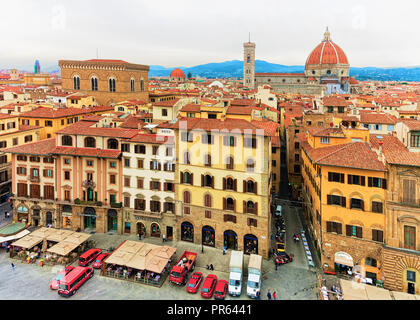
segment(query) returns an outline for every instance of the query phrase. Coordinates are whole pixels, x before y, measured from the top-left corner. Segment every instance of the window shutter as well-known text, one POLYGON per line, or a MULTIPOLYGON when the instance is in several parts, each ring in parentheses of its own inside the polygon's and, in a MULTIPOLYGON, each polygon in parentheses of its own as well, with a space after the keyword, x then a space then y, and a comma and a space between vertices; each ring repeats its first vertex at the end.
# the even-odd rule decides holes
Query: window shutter
POLYGON ((164 202, 163 208, 163 212, 167 212, 167 209, 168 203, 164 202))
POLYGON ((361 238, 362 238, 362 227, 356 227, 356 237, 361 238))
POLYGON ((346 236, 351 236, 352 234, 352 226, 350 225, 346 225, 346 236))
POLYGON ((154 182, 150 181, 150 190, 154 189, 153 188, 153 183, 154 182))
POLYGON ((214 190, 214 176, 210 179, 212 179, 211 182, 211 186, 214 190))
POLYGON ((348 178, 348 184, 353 184, 352 174, 351 176, 349 173, 348 178))
POLYGON ((332 204, 332 196, 331 195, 327 195, 327 203, 328 205, 332 204))
POLYGON ((161 170, 161 163, 159 161, 158 166, 158 170, 161 170))
POLYGON ((364 186, 365 186, 365 176, 361 176, 361 185, 364 186))
POLYGON ((138 188, 143 188, 143 180, 138 180, 138 188))
MULTIPOLYGON (((167 191, 167 184, 168 183, 164 182, 164 191, 167 191)), ((166 210, 165 211, 166 213, 166 210)))
POLYGON ((246 180, 243 180, 243 192, 246 193, 247 191, 247 184, 246 180))
POLYGON ((257 194, 257 190, 258 190, 257 186, 257 182, 254 182, 254 193, 257 194))
POLYGON ((247 220, 247 225, 250 226, 251 224, 251 220, 249 217, 247 220))
POLYGON ((378 211, 379 213, 383 213, 383 206, 382 202, 378 202, 378 211))
POLYGON ((202 173, 201 178, 201 185, 203 188, 204 184, 204 176, 202 173))
POLYGON ((331 182, 332 180, 332 173, 330 172, 328 172, 328 181, 331 182))
POLYGON ((382 179, 382 187, 383 189, 387 189, 387 179, 382 179))
POLYGON ((227 139, 229 138, 227 136, 223 136, 223 145, 227 146, 228 144, 227 140, 228 141, 227 139))
POLYGON ((233 139, 233 146, 236 146, 236 137, 232 137, 233 139))
POLYGON ((346 206, 346 197, 341 197, 341 206, 345 208, 346 206))
POLYGON ((368 187, 372 187, 372 177, 368 177, 368 187))
POLYGON ((365 201, 361 200, 361 208, 364 212, 364 202, 365 201))
POLYGON ((235 223, 236 223, 236 216, 232 216, 232 222, 235 223))
POLYGON ((383 231, 379 230, 377 232, 377 238, 378 240, 376 241, 383 242, 383 231))
POLYGON ((233 203, 233 211, 236 212, 236 201, 234 198, 233 203))
POLYGON ((183 172, 180 172, 180 182, 182 185, 183 181, 183 172))
POLYGON ((153 161, 150 161, 150 170, 153 170, 153 161))
MULTIPOLYGON (((226 198, 223 198, 223 209, 226 210, 226 198)), ((225 221, 226 221, 226 220, 225 219, 225 221)))
POLYGON ((340 175, 340 183, 345 183, 345 176, 342 172, 340 175))
POLYGON ((167 163, 164 163, 164 171, 167 171, 167 163))
POLYGON ((327 232, 332 232, 332 222, 327 221, 327 232))
POLYGON ((254 219, 254 227, 257 227, 257 221, 258 220, 254 219))
POLYGON ((247 213, 247 210, 246 201, 243 201, 243 213, 247 213))
POLYGON ((234 179, 234 191, 237 191, 237 179, 234 179))
POLYGON ((337 231, 336 229, 337 234, 342 234, 342 224, 340 223, 336 223, 336 225, 337 231))
POLYGON ((226 190, 226 178, 223 178, 223 190, 226 190))
POLYGON ((193 173, 191 173, 190 176, 190 184, 193 184, 193 173))
POLYGON ((258 203, 256 203, 258 202, 254 203, 254 214, 258 215, 258 203))

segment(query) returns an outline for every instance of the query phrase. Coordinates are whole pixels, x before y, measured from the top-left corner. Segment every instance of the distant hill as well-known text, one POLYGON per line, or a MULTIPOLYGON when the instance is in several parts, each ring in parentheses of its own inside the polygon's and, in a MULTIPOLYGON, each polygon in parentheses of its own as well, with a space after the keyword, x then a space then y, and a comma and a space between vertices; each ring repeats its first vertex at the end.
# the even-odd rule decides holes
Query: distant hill
MULTIPOLYGON (((420 81, 420 66, 414 67, 388 68, 365 67, 365 68, 350 67, 350 76, 360 80, 399 81, 420 81)), ((241 78, 243 75, 243 61, 236 60, 217 63, 211 63, 189 67, 177 67, 183 70, 186 75, 190 72, 193 76, 197 76, 211 78, 241 78)), ((304 66, 289 66, 271 63, 261 60, 256 60, 255 65, 256 72, 294 73, 300 73, 304 72, 304 66)), ((155 65, 150 65, 149 77, 168 77, 170 73, 175 67, 171 68, 155 65)))

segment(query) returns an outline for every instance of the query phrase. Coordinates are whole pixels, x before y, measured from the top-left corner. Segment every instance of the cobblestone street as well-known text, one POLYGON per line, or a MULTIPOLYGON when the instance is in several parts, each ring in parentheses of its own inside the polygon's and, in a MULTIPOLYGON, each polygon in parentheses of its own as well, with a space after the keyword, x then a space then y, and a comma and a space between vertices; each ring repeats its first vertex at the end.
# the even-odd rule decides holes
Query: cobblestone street
MULTIPOLYGON (((266 299, 267 289, 277 292, 278 299, 285 300, 311 300, 316 299, 316 275, 314 271, 309 269, 302 244, 293 242, 292 235, 300 225, 294 208, 285 207, 286 217, 286 224, 291 225, 287 235, 287 253, 294 253, 295 259, 292 263, 281 266, 276 270, 272 259, 263 261, 263 268, 262 299, 266 299)), ((49 283, 62 268, 62 265, 53 267, 22 263, 9 258, 5 251, 0 251, 0 299, 66 299, 59 296, 56 291, 49 290, 49 283), (11 262, 16 265, 16 269, 12 271, 11 262)), ((95 276, 84 284, 72 299, 90 300, 109 299, 117 300, 126 299, 142 299, 155 300, 160 299, 177 300, 202 299, 199 293, 195 294, 188 294, 183 286, 179 287, 171 284, 167 278, 161 288, 157 288, 142 284, 100 276, 100 271, 95 269, 95 276)), ((196 270, 202 272, 204 276, 212 272, 219 278, 228 280, 229 274, 228 268, 230 254, 223 255, 222 250, 204 246, 204 253, 201 253, 201 245, 184 242, 166 242, 166 244, 177 248, 175 260, 187 249, 198 253, 196 270), (210 263, 214 264, 215 271, 206 270, 205 265, 210 263)), ((93 234, 91 239, 96 241, 96 246, 103 249, 114 248, 127 239, 138 241, 136 235, 98 234, 93 234)), ((140 241, 162 245, 161 239, 149 237, 140 241)), ((246 295, 246 281, 240 298, 233 298, 228 295, 226 299, 249 299, 246 295)), ((245 255, 244 262, 245 282, 246 278, 249 256, 245 255)))

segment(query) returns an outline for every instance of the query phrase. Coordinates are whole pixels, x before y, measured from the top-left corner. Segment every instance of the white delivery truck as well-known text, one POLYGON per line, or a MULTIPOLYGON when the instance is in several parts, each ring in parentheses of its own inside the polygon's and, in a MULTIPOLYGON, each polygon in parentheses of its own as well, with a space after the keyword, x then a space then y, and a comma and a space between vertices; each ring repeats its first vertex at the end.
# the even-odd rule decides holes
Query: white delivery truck
POLYGON ((241 251, 236 251, 232 250, 231 253, 230 263, 229 267, 230 269, 229 280, 229 284, 228 291, 231 296, 241 296, 242 286, 243 261, 243 252, 241 251))
POLYGON ((257 296, 257 292, 260 292, 261 288, 262 280, 261 274, 262 266, 262 257, 261 255, 251 254, 250 257, 248 267, 248 276, 247 291, 247 295, 252 298, 256 298, 257 296))

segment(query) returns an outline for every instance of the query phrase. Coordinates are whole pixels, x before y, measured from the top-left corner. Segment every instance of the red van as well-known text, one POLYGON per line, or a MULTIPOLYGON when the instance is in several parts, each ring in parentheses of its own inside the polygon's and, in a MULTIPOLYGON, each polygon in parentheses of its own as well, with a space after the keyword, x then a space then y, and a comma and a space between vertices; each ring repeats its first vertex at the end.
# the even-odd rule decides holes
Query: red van
POLYGON ((94 275, 93 269, 89 267, 82 267, 78 266, 68 273, 64 278, 60 280, 58 294, 64 297, 68 297, 74 295, 81 286, 89 279, 94 275))
POLYGON ((95 260, 98 255, 102 252, 101 249, 97 249, 90 249, 85 252, 81 255, 80 254, 79 260, 78 262, 79 266, 86 266, 90 264, 93 260, 95 260))

